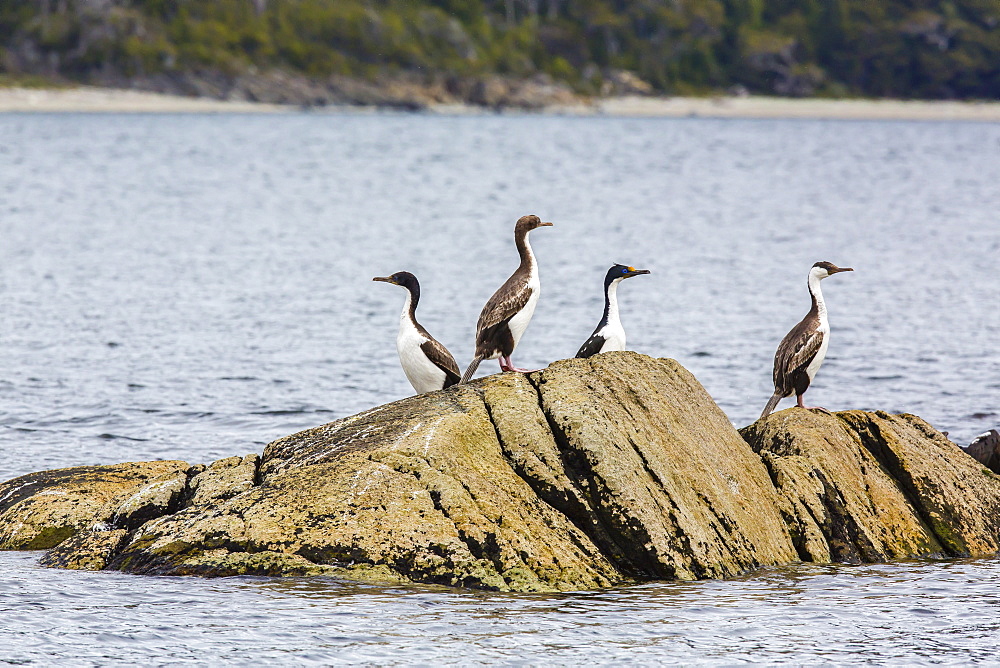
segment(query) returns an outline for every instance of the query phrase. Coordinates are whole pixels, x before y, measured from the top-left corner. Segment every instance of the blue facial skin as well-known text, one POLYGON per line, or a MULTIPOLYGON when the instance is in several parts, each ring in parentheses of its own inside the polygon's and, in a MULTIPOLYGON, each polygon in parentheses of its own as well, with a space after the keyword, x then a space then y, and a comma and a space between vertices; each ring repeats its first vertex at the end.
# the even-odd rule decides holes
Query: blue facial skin
POLYGON ((639 270, 633 267, 619 264, 615 264, 609 269, 604 282, 609 285, 611 281, 621 278, 626 278, 638 275, 651 273, 647 270, 639 270))

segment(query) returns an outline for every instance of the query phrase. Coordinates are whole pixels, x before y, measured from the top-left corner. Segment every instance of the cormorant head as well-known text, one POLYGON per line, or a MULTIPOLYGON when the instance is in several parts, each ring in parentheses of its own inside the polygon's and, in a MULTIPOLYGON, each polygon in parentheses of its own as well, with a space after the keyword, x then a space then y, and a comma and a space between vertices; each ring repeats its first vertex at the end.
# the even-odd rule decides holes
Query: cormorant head
POLYGON ((534 215, 525 215, 518 220, 515 227, 515 235, 524 234, 539 227, 546 226, 552 226, 552 222, 542 222, 538 216, 534 215))
POLYGON ((371 280, 376 281, 385 282, 400 286, 409 289, 415 289, 419 290, 419 284, 416 277, 410 272, 403 271, 397 272, 387 277, 375 277, 371 280))
POLYGON ((833 274, 848 271, 853 271, 853 268, 841 268, 827 261, 821 261, 815 263, 811 269, 810 274, 815 276, 821 280, 833 274))
POLYGON ((633 267, 620 264, 614 264, 608 271, 606 275, 605 283, 609 284, 614 281, 631 277, 643 274, 649 274, 650 270, 641 270, 633 267))

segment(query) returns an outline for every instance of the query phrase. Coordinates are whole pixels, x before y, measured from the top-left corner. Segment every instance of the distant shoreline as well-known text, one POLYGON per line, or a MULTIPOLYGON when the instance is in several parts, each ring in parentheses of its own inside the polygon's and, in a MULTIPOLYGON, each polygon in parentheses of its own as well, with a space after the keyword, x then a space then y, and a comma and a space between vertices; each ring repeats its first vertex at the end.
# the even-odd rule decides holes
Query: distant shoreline
MULTIPOLYGON (((600 99, 591 103, 549 106, 540 110, 500 109, 499 113, 511 113, 627 117, 675 117, 774 119, 912 120, 1000 122, 1000 102, 918 101, 855 99, 782 98, 755 96, 740 97, 672 98, 631 96, 600 99)), ((46 89, 36 88, 0 88, 0 113, 285 113, 302 111, 300 106, 179 96, 141 91, 80 86, 75 88, 46 89)), ((460 104, 456 105, 431 105, 420 113, 469 115, 498 113, 495 109, 460 104)), ((353 113, 379 110, 374 107, 352 106, 310 107, 316 113, 353 113)))

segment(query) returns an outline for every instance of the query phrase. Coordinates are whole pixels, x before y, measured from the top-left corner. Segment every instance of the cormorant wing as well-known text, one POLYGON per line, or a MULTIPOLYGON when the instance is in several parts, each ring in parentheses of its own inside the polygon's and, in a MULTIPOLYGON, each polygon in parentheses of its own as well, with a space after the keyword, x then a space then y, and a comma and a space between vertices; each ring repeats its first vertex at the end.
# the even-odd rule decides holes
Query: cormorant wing
POLYGON ((484 307, 480 315, 477 325, 477 340, 486 331, 508 321, 526 305, 532 295, 532 289, 526 285, 516 289, 509 279, 490 299, 484 307))
POLYGON ((443 387, 448 387, 458 383, 460 376, 459 368, 455 359, 445 347, 439 342, 433 338, 429 338, 428 340, 420 344, 420 348, 430 361, 436 366, 446 373, 446 378, 443 387))
POLYGON ((810 327, 808 321, 803 321, 788 334, 779 346, 775 361, 774 372, 774 379, 775 387, 787 391, 792 374, 797 370, 805 368, 812 360, 820 348, 824 337, 823 333, 810 327))
POLYGON ((580 348, 576 355, 577 358, 588 358, 600 352, 606 341, 605 337, 601 336, 596 331, 580 348))

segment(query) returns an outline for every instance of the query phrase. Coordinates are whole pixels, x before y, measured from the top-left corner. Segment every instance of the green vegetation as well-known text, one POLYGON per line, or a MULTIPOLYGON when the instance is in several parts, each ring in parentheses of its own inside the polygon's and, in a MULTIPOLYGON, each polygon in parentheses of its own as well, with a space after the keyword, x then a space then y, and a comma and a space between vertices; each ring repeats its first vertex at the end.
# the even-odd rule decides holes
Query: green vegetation
POLYGON ((521 77, 544 73, 583 92, 597 92, 620 71, 632 72, 662 93, 699 93, 741 86, 753 92, 784 95, 881 96, 908 98, 1000 98, 1000 0, 431 0, 3 0, 0 4, 0 75, 39 75, 94 82, 206 70, 229 75, 278 68, 312 77, 340 75, 371 79, 380 74, 415 73, 427 76, 476 77, 493 73, 521 77))
POLYGON ((73 85, 61 80, 54 80, 49 77, 39 75, 27 74, 10 74, 0 73, 0 88, 14 88, 40 89, 63 88, 70 87, 73 85))

